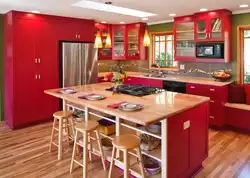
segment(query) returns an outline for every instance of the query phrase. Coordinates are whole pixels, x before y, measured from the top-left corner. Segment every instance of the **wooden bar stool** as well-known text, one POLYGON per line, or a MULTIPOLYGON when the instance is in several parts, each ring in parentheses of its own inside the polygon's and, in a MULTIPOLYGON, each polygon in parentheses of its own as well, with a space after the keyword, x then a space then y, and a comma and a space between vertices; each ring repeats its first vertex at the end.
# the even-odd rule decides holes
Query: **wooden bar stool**
POLYGON ((76 132, 73 150, 71 164, 70 168, 70 172, 72 172, 74 167, 74 163, 76 163, 81 166, 83 167, 83 177, 86 178, 87 178, 88 162, 88 153, 89 151, 90 161, 91 159, 91 154, 94 154, 101 157, 102 162, 104 170, 106 170, 105 160, 103 151, 99 134, 98 129, 99 124, 98 122, 93 120, 88 120, 90 121, 84 121, 76 124, 75 127, 76 132), (77 144, 83 147, 83 164, 82 164, 78 161, 75 158, 77 144), (99 153, 94 152, 92 149, 92 145, 91 140, 96 140, 99 148, 99 153), (80 144, 78 140, 79 133, 82 133, 83 135, 83 145, 80 144), (90 136, 90 133, 92 133, 95 132, 96 134, 96 138, 90 136), (88 145, 90 145, 90 150, 88 150, 88 145))
POLYGON ((129 176, 129 168, 128 151, 133 149, 137 151, 137 153, 140 169, 141 173, 140 177, 145 178, 144 168, 143 164, 141 151, 140 148, 141 139, 135 135, 131 134, 126 134, 124 135, 116 136, 113 140, 112 142, 113 146, 111 161, 109 173, 109 176, 107 177, 111 178, 112 174, 112 170, 113 168, 114 162, 116 155, 116 150, 121 151, 119 150, 123 151, 124 155, 123 156, 124 162, 123 160, 124 168, 124 178, 128 178, 129 176))
POLYGON ((70 125, 69 118, 72 116, 73 112, 71 111, 65 110, 63 111, 59 111, 54 113, 53 115, 54 119, 52 131, 51 136, 51 138, 49 151, 50 153, 52 149, 52 145, 58 147, 58 160, 61 160, 62 156, 62 152, 63 148, 62 144, 63 130, 64 129, 65 129, 67 134, 68 142, 71 140, 69 139, 73 140, 70 135, 70 125), (58 131, 58 143, 57 145, 54 141, 53 143, 54 138, 55 130, 58 131), (58 127, 56 127, 57 123, 58 120, 58 127))

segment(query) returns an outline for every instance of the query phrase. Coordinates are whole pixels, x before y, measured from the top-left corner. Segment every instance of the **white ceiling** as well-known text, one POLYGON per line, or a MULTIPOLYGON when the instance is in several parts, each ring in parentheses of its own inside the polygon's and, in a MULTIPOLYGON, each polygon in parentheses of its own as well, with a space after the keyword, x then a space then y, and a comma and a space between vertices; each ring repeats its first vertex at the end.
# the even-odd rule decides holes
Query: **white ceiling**
MULTIPOLYGON (((119 6, 157 14, 157 16, 150 17, 148 22, 152 22, 165 21, 172 20, 172 17, 168 17, 170 13, 174 13, 178 15, 176 16, 188 15, 199 11, 200 8, 206 8, 210 10, 219 9, 225 8, 233 11, 242 10, 242 8, 237 7, 241 4, 250 4, 250 0, 204 0, 206 1, 198 0, 110 0, 115 5, 119 6)), ((106 21, 110 23, 118 23, 123 20, 125 23, 136 22, 141 21, 141 19, 136 17, 116 14, 94 10, 87 9, 76 7, 70 5, 81 0, 0 0, 0 13, 5 13, 11 10, 29 11, 36 10, 40 11, 43 14, 47 14, 81 18, 94 19, 98 21, 106 21)), ((103 2, 106 0, 92 0, 99 2, 103 2)))

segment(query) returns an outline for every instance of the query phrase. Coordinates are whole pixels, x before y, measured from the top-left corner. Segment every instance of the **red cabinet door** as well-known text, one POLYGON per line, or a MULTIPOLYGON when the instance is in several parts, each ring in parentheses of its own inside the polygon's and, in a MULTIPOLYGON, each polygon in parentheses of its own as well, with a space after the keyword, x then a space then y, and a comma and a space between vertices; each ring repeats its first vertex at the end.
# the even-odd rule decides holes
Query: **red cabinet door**
MULTIPOLYGON (((98 60, 108 60, 112 59, 112 48, 107 48, 106 45, 106 39, 108 34, 108 32, 111 37, 112 40, 112 30, 111 25, 102 24, 98 23, 95 24, 96 30, 100 31, 103 43, 103 48, 98 49, 98 60)), ((111 45, 113 45, 112 41, 111 40, 111 45)))
POLYGON ((86 20, 82 19, 82 20, 77 19, 76 21, 77 25, 76 28, 79 29, 79 33, 77 34, 79 34, 78 39, 79 37, 79 41, 89 43, 94 43, 95 37, 95 24, 93 20, 86 20))
POLYGON ((209 38, 209 25, 208 21, 209 21, 207 14, 200 14, 195 16, 195 41, 207 41, 209 38))
POLYGON ((126 26, 126 40, 127 38, 126 49, 127 59, 140 59, 140 29, 141 27, 139 23, 135 24, 131 24, 126 26))
POLYGON ((196 84, 188 83, 186 85, 186 93, 194 95, 205 96, 207 95, 208 88, 207 85, 196 84))
POLYGON ((112 46, 113 44, 112 53, 112 59, 119 60, 127 59, 126 58, 126 41, 125 34, 126 30, 125 25, 113 25, 112 28, 112 46))
POLYGON ((163 88, 163 81, 162 80, 154 79, 150 79, 150 86, 158 88, 163 88))
POLYGON ((13 38, 14 42, 14 70, 13 68, 14 74, 14 106, 13 117, 14 121, 13 123, 14 127, 22 126, 31 121, 36 119, 36 107, 34 103, 38 102, 36 99, 36 80, 35 75, 36 77, 35 66, 35 45, 34 41, 36 28, 37 27, 35 21, 31 19, 21 18, 16 18, 13 32, 14 34, 13 38))
POLYGON ((173 178, 179 178, 186 174, 189 168, 190 160, 189 153, 190 155, 190 129, 186 129, 185 131, 183 125, 187 120, 183 119, 186 117, 188 119, 186 116, 186 112, 175 116, 168 119, 168 129, 167 127, 168 135, 168 140, 167 138, 168 144, 168 159, 167 157, 168 163, 168 177, 173 178))
POLYGON ((77 25, 74 21, 70 20, 56 19, 58 20, 54 20, 55 25, 56 35, 58 39, 58 40, 69 41, 77 41, 81 40, 79 38, 80 30, 79 30, 77 25))
POLYGON ((37 98, 39 102, 37 102, 37 113, 39 113, 37 116, 37 120, 43 120, 52 117, 53 113, 59 109, 59 102, 57 98, 48 95, 44 93, 44 90, 51 89, 59 87, 59 71, 58 50, 59 46, 58 41, 56 37, 56 33, 55 26, 53 22, 54 21, 44 20, 37 21, 37 24, 39 24, 39 28, 36 32, 37 36, 35 49, 36 51, 35 55, 38 60, 36 67, 36 70, 38 75, 38 79, 37 98))

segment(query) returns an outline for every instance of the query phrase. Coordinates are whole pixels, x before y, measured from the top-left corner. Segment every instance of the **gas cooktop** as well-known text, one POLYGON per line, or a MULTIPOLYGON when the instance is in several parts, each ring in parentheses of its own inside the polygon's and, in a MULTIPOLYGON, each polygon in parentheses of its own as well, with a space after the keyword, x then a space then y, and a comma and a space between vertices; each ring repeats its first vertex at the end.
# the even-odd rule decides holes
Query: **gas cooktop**
MULTIPOLYGON (((141 85, 131 84, 125 84, 123 85, 119 85, 117 90, 119 90, 117 91, 123 94, 126 94, 134 96, 139 96, 139 97, 148 95, 153 94, 164 92, 165 90, 160 88, 156 88, 154 87, 141 85)), ((105 90, 109 91, 113 91, 114 86, 105 90)))

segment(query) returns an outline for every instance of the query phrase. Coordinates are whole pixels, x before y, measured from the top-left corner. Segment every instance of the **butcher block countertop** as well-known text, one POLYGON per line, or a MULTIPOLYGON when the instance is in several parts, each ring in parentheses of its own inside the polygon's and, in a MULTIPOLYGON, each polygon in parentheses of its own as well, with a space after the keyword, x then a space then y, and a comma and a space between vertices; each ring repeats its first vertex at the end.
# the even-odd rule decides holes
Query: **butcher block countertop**
POLYGON ((63 94, 59 93, 60 89, 56 89, 46 90, 45 93, 65 100, 72 103, 83 106, 108 114, 119 117, 125 120, 129 121, 146 126, 161 120, 167 118, 204 103, 209 101, 209 98, 205 97, 171 92, 165 92, 157 94, 150 95, 142 97, 138 97, 122 94, 114 94, 109 91, 104 90, 113 86, 113 84, 106 82, 104 83, 94 84, 72 87, 77 93, 73 94, 63 94), (138 111, 128 112, 117 109, 108 108, 107 105, 112 104, 119 103, 123 101, 130 102, 138 104, 143 104, 144 108, 138 111), (78 96, 82 96, 91 93, 101 94, 106 96, 106 99, 97 101, 90 101, 83 99, 79 99, 78 96))
MULTIPOLYGON (((162 78, 160 78, 144 76, 145 74, 146 73, 134 72, 127 72, 127 75, 131 77, 134 77, 147 78, 161 80, 174 81, 187 83, 200 84, 206 85, 221 86, 229 85, 233 81, 227 82, 221 82, 215 81, 215 79, 204 78, 192 77, 179 76, 175 75, 170 75, 166 77, 162 78)), ((103 77, 108 72, 100 72, 102 73, 98 73, 98 77, 103 77)))

